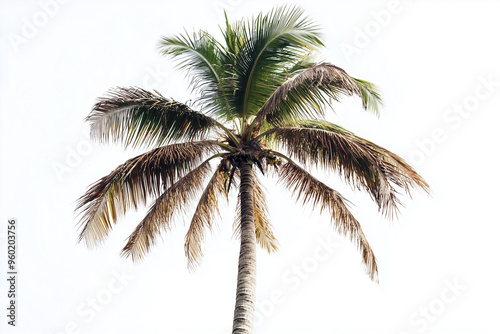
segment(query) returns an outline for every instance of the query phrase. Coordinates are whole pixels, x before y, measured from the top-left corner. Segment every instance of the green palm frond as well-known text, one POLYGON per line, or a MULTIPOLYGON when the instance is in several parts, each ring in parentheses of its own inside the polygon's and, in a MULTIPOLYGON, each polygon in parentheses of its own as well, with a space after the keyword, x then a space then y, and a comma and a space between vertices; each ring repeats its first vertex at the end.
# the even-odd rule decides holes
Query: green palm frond
POLYGON ((210 174, 211 170, 209 160, 207 160, 181 178, 158 197, 154 203, 150 208, 146 216, 139 224, 129 238, 127 243, 123 249, 122 254, 127 257, 131 257, 135 261, 142 259, 145 255, 155 243, 156 239, 162 231, 171 229, 172 221, 175 211, 184 210, 189 203, 198 195, 203 186, 203 180, 210 174))
POLYGON ((281 85, 273 93, 258 112, 254 121, 254 126, 257 131, 264 122, 276 126, 306 118, 316 118, 324 115, 324 107, 328 105, 330 99, 338 101, 344 95, 350 96, 354 94, 361 97, 365 108, 369 108, 376 111, 380 102, 380 98, 374 85, 364 81, 351 78, 343 69, 328 63, 323 63, 319 64, 314 64, 302 70, 281 85))
POLYGON ((91 113, 86 119, 91 125, 91 136, 103 142, 112 141, 120 141, 127 145, 138 146, 163 145, 172 141, 204 139, 210 131, 218 126, 218 121, 194 110, 181 103, 164 97, 158 93, 153 93, 136 87, 124 88, 120 87, 109 91, 108 96, 100 99, 94 106, 91 113))
POLYGON ((163 55, 170 55, 173 59, 178 61, 178 68, 185 71, 190 79, 190 83, 193 90, 199 93, 197 103, 201 105, 201 109, 208 113, 216 114, 220 117, 223 116, 227 118, 227 107, 226 99, 220 88, 225 69, 221 62, 221 47, 214 37, 203 31, 193 33, 191 37, 187 32, 176 36, 167 37, 163 37, 160 42, 160 50, 163 55))
POLYGON ((131 159, 119 166, 115 170, 92 185, 86 193, 78 201, 76 211, 80 210, 82 215, 80 223, 83 227, 78 240, 83 240, 90 246, 97 245, 105 239, 116 220, 131 207, 136 208, 140 205, 145 205, 148 198, 160 195, 165 188, 171 185, 202 161, 203 157, 211 153, 217 152, 217 146, 212 142, 206 141, 192 142, 173 144, 155 149, 131 159))
POLYGON ((315 178, 302 168, 291 161, 288 161, 279 169, 278 176, 283 185, 294 194, 297 200, 302 200, 302 204, 310 203, 315 207, 319 207, 320 211, 328 211, 331 215, 332 222, 340 234, 349 236, 352 242, 355 242, 362 255, 364 265, 367 273, 373 281, 377 281, 378 272, 376 259, 359 223, 349 210, 346 204, 347 201, 337 192, 315 178))
POLYGON ((364 109, 370 109, 374 111, 378 116, 380 110, 383 105, 382 99, 378 87, 372 83, 365 81, 360 79, 352 78, 357 85, 360 91, 364 109))
POLYGON ((219 198, 224 197, 227 201, 228 199, 227 193, 224 186, 224 173, 220 170, 222 165, 219 165, 206 187, 198 203, 185 239, 185 251, 189 267, 192 269, 198 265, 203 255, 201 244, 204 238, 206 229, 212 230, 215 214, 219 215, 218 204, 219 198))
POLYGON ((403 188, 409 195, 411 187, 419 187, 428 192, 428 186, 424 179, 410 166, 401 158, 387 150, 364 139, 359 137, 335 124, 321 120, 300 121, 288 126, 273 128, 265 132, 261 135, 279 148, 284 150, 290 156, 305 165, 318 165, 324 168, 338 171, 353 187, 365 189, 377 203, 381 211, 389 217, 396 213, 401 203, 397 196, 397 192, 393 185, 403 188))
POLYGON ((303 17, 303 10, 297 7, 277 7, 267 14, 260 14, 250 22, 238 22, 226 28, 225 39, 229 46, 225 56, 231 70, 228 74, 227 81, 234 91, 234 96, 231 103, 237 106, 240 118, 247 119, 258 111, 275 89, 286 80, 287 69, 302 59, 313 50, 322 45, 319 36, 318 28, 309 20, 303 17))
MULTIPOLYGON (((254 189, 253 193, 254 213, 257 243, 264 249, 270 253, 278 250, 278 242, 273 233, 273 229, 269 217, 269 212, 265 195, 262 183, 254 172, 254 189)), ((233 236, 240 239, 241 231, 241 202, 239 194, 238 196, 236 214, 233 226, 234 230, 233 236)))

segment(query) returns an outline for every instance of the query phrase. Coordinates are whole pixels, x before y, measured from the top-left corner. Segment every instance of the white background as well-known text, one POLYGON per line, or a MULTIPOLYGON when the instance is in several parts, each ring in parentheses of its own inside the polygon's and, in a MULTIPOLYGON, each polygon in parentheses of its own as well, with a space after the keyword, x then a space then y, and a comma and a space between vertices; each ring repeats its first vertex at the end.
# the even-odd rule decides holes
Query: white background
MULTIPOLYGON (((379 118, 362 110, 359 99, 346 99, 327 118, 399 154, 416 168, 432 187, 431 196, 417 190, 395 221, 383 219, 366 193, 350 190, 334 172, 320 177, 354 202, 353 211, 361 223, 379 261, 380 284, 372 283, 364 273, 359 253, 352 244, 336 234, 328 218, 296 203, 274 179, 265 179, 272 219, 281 248, 277 254, 258 253, 258 304, 255 333, 395 333, 480 333, 500 333, 499 211, 499 132, 500 78, 499 1, 413 1, 409 2, 369 1, 297 1, 322 28, 326 46, 319 60, 332 62, 352 75, 378 84, 382 90, 386 105, 379 118), (331 250, 322 245, 333 243, 331 250)), ((92 251, 77 243, 78 229, 73 207, 89 185, 114 169, 117 165, 139 153, 118 146, 93 143, 86 136, 88 129, 83 120, 97 99, 110 87, 135 85, 158 91, 183 103, 192 99, 183 75, 175 71, 171 60, 160 56, 156 47, 161 36, 199 28, 218 34, 218 25, 223 23, 222 7, 232 20, 266 11, 281 1, 117 1, 2 1, 0 8, 0 98, 1 170, 0 226, 1 248, 1 333, 230 333, 234 303, 238 241, 231 238, 235 201, 223 207, 219 228, 206 238, 202 266, 189 274, 183 252, 183 240, 189 219, 179 219, 176 228, 158 243, 142 264, 134 264, 118 255, 126 239, 145 212, 132 212, 119 222, 104 247, 92 251), (7 326, 6 225, 10 217, 18 218, 18 327, 7 326)))

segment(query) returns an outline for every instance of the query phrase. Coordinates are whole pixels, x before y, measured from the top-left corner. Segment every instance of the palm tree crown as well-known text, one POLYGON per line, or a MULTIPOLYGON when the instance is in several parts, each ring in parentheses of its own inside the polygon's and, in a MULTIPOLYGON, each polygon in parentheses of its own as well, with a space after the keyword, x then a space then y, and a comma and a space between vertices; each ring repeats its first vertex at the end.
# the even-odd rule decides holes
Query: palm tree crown
POLYGON ((360 250, 367 273, 372 279, 377 280, 377 262, 359 223, 349 210, 346 199, 336 191, 310 174, 306 169, 315 166, 335 170, 351 185, 367 191, 382 213, 389 216, 396 212, 399 204, 397 188, 403 189, 408 193, 413 186, 428 190, 428 185, 406 162, 395 154, 324 119, 331 101, 339 101, 342 96, 358 95, 361 99, 363 108, 377 113, 382 101, 374 84, 350 76, 342 69, 331 64, 312 62, 312 55, 322 44, 318 28, 296 7, 279 7, 249 20, 242 20, 222 27, 223 41, 219 41, 205 31, 162 38, 160 45, 161 52, 172 57, 191 79, 191 85, 198 102, 190 106, 136 87, 113 89, 96 103, 87 120, 91 123, 91 135, 102 142, 119 141, 128 146, 153 148, 147 152, 129 160, 92 185, 77 205, 82 214, 80 239, 92 247, 102 242, 118 219, 129 209, 153 201, 146 215, 130 236, 121 253, 135 260, 141 259, 156 241, 160 233, 171 228, 176 212, 183 210, 198 198, 185 240, 185 251, 190 266, 196 265, 202 256, 201 243, 217 212, 219 199, 227 199, 230 189, 238 189, 238 222, 235 226, 241 240, 237 298, 233 333, 251 333, 255 279, 255 247, 257 243, 269 251, 275 250, 277 245, 268 216, 266 200, 257 174, 273 173, 296 198, 328 212, 338 232, 351 238, 360 250))

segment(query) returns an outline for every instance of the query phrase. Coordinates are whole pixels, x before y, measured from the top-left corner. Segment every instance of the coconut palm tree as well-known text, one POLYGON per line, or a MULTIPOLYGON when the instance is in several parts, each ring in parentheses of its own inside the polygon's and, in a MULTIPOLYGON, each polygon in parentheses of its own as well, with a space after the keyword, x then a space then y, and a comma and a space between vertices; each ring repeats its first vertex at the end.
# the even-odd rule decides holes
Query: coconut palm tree
POLYGON ((207 231, 212 229, 220 200, 227 200, 231 189, 238 191, 237 223, 234 230, 241 239, 233 333, 251 333, 254 312, 257 244, 269 251, 276 250, 277 245, 268 216, 268 207, 258 175, 273 174, 289 190, 296 199, 328 212, 334 226, 340 234, 348 236, 359 247, 368 276, 377 281, 377 262, 359 223, 348 208, 347 201, 342 195, 310 174, 306 169, 314 167, 336 170, 345 181, 357 188, 366 190, 384 215, 390 216, 399 210, 398 188, 409 192, 412 187, 428 188, 426 182, 399 156, 324 119, 332 101, 339 101, 342 96, 359 95, 364 109, 377 112, 382 102, 374 84, 350 76, 342 69, 329 63, 314 63, 311 56, 322 44, 318 27, 309 20, 298 7, 278 7, 265 14, 260 14, 251 20, 241 20, 222 27, 222 43, 204 31, 161 38, 160 51, 172 57, 191 79, 191 87, 197 96, 196 104, 188 105, 165 97, 157 91, 152 92, 135 87, 113 89, 96 103, 86 120, 90 122, 92 136, 101 142, 118 141, 133 147, 147 147, 151 150, 127 161, 91 186, 76 206, 81 215, 81 232, 79 238, 91 247, 100 244, 106 237, 118 219, 132 207, 136 208, 152 202, 146 215, 132 233, 121 254, 139 261, 156 242, 161 232, 170 229, 177 213, 182 212, 198 199, 185 240, 185 250, 189 267, 197 266, 202 255, 201 243, 207 231))

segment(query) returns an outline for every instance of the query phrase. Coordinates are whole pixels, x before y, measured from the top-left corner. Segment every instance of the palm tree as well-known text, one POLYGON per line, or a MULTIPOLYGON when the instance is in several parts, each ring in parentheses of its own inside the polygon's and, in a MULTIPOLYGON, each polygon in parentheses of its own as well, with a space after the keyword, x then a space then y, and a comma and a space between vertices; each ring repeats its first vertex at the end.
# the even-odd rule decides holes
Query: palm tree
POLYGON ((312 55, 322 44, 318 29, 298 7, 278 7, 251 20, 242 20, 222 27, 223 42, 204 31, 161 38, 160 51, 174 58, 191 79, 191 85, 198 98, 195 104, 187 105, 165 97, 156 91, 151 92, 135 87, 113 89, 96 103, 86 120, 90 122, 92 136, 102 142, 119 141, 128 146, 153 148, 147 152, 127 161, 91 186, 79 200, 77 207, 81 214, 81 232, 79 238, 89 246, 98 245, 104 240, 120 216, 132 207, 136 208, 153 200, 145 217, 136 227, 121 252, 125 256, 139 261, 155 243, 161 232, 170 229, 176 213, 184 211, 194 199, 198 200, 185 240, 185 251, 190 269, 198 264, 202 255, 201 244, 206 232, 212 228, 219 201, 228 199, 230 189, 238 189, 238 220, 234 230, 241 239, 233 333, 251 333, 254 309, 257 243, 269 251, 276 250, 277 245, 268 216, 268 206, 257 174, 273 174, 290 190, 296 199, 328 212, 335 227, 340 234, 349 236, 359 249, 368 275, 377 281, 377 262, 359 223, 349 210, 346 199, 336 191, 310 174, 306 169, 317 166, 335 170, 350 184, 357 188, 366 190, 384 215, 390 216, 398 211, 397 187, 409 193, 412 187, 428 188, 426 182, 399 156, 324 119, 328 107, 343 96, 359 95, 365 109, 377 112, 381 104, 379 93, 373 84, 350 76, 342 69, 331 64, 312 62, 312 55))

